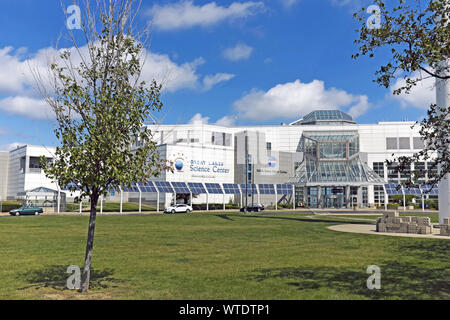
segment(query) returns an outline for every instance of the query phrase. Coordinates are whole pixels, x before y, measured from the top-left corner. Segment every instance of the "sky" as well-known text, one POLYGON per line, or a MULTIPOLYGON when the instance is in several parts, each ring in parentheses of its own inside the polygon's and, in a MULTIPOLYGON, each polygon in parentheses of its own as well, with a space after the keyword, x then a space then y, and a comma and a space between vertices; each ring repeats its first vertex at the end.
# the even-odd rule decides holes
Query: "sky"
MULTIPOLYGON (((351 114, 357 123, 376 123, 380 121, 416 121, 422 118, 430 104, 436 102, 432 82, 427 81, 417 87, 409 95, 395 96, 391 92, 404 81, 398 78, 391 88, 381 88, 374 82, 375 72, 386 59, 382 52, 373 59, 364 57, 356 60, 350 57, 359 50, 354 41, 359 36, 355 31, 359 26, 352 14, 373 3, 369 0, 223 0, 219 1, 199 0, 144 0, 138 19, 138 24, 151 24, 151 37, 143 78, 163 83, 162 101, 164 109, 155 116, 164 124, 206 123, 230 126, 253 125, 275 125, 292 122, 317 109, 339 109, 351 114)), ((56 45, 70 47, 61 36, 67 34, 67 15, 63 12, 74 2, 67 0, 2 0, 0 7, 0 150, 9 150, 19 144, 59 145, 54 135, 55 123, 52 113, 37 90, 32 70, 41 70, 48 56, 55 52, 56 45)))

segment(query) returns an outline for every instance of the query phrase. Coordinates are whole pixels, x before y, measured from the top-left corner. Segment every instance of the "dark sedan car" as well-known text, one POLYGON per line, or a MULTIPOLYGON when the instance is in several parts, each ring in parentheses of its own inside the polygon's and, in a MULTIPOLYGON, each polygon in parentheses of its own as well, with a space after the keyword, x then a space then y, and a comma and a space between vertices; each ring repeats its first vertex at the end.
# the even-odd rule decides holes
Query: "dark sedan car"
MULTIPOLYGON (((260 204, 255 204, 257 205, 248 205, 247 208, 247 212, 260 212, 264 210, 264 205, 260 204)), ((244 207, 240 209, 241 212, 245 212, 245 207, 244 207)))
POLYGON ((10 211, 10 215, 16 216, 25 215, 38 215, 42 213, 44 213, 43 212, 42 208, 31 206, 23 206, 17 209, 14 209, 10 211))

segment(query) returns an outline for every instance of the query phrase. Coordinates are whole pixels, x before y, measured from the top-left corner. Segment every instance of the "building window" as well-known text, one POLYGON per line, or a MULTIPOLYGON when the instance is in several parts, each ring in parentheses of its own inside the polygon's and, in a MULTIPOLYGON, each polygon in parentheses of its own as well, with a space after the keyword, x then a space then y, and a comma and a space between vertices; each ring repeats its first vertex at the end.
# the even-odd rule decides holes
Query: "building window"
POLYGON ((272 149, 272 143, 271 142, 267 142, 266 146, 267 144, 267 151, 271 151, 272 149))
POLYGON ((418 149, 420 150, 424 149, 424 143, 421 137, 413 137, 413 147, 414 149, 418 149))
POLYGON ((398 149, 398 143, 397 138, 388 138, 390 137, 386 138, 386 149, 390 150, 394 150, 398 149))
POLYGON ((387 165, 388 181, 391 183, 398 183, 399 178, 399 174, 397 169, 398 163, 391 163, 387 165))
POLYGON ((414 173, 419 180, 425 180, 426 175, 425 174, 426 169, 425 166, 425 162, 415 162, 414 165, 414 173))
POLYGON ((381 178, 384 178, 384 163, 382 162, 374 162, 373 164, 373 168, 374 172, 378 174, 381 178))
POLYGON ((432 180, 436 178, 438 175, 438 170, 436 162, 427 162, 427 168, 428 180, 432 180))
POLYGON ((26 163, 26 159, 27 158, 23 157, 21 158, 20 159, 20 166, 19 170, 20 170, 19 172, 24 174, 25 172, 26 163))
POLYGON ((213 145, 224 146, 231 146, 231 134, 229 134, 221 132, 212 132, 211 140, 211 144, 213 145))
POLYGON ((406 150, 410 149, 411 147, 410 142, 410 138, 408 137, 400 137, 399 140, 399 149, 406 150))
POLYGON ((379 205, 384 204, 384 197, 385 195, 383 186, 374 186, 374 202, 379 205))

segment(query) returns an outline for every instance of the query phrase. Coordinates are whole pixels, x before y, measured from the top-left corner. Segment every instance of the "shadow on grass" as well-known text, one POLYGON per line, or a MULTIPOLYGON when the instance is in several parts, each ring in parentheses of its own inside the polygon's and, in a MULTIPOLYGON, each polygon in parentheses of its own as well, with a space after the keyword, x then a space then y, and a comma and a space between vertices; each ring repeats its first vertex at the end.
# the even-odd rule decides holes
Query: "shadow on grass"
MULTIPOLYGON (((17 276, 22 280, 25 280, 29 285, 18 290, 23 290, 31 288, 39 289, 40 288, 51 288, 57 290, 69 290, 67 287, 67 279, 72 275, 66 272, 68 266, 64 265, 50 265, 52 266, 47 266, 41 269, 28 271, 17 276)), ((90 276, 90 289, 104 289, 118 286, 114 285, 120 281, 112 277, 114 270, 112 269, 107 269, 99 270, 92 268, 90 276)))
POLYGON ((403 252, 408 251, 409 255, 419 256, 425 259, 437 259, 443 261, 450 259, 450 241, 446 240, 440 240, 436 239, 435 241, 426 241, 420 242, 404 245, 398 247, 399 252, 403 252))
POLYGON ((348 268, 326 267, 287 268, 256 270, 254 275, 250 276, 250 280, 261 282, 270 279, 280 279, 286 281, 287 284, 301 290, 328 288, 341 292, 344 296, 349 294, 358 295, 362 298, 377 299, 450 299, 450 270, 445 268, 437 269, 424 268, 423 266, 391 261, 378 266, 381 268, 381 289, 377 290, 369 290, 367 287, 367 280, 370 275, 366 273, 365 268, 358 270, 348 268))
POLYGON ((235 221, 228 216, 229 215, 222 214, 220 215, 213 215, 220 218, 221 218, 225 220, 233 221, 235 221))

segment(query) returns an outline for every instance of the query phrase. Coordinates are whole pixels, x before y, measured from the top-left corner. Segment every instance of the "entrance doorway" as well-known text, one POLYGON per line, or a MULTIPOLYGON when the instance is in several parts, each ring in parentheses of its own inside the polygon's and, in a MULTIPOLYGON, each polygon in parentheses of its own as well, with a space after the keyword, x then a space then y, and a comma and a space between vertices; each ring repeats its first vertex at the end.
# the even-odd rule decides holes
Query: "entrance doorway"
POLYGON ((344 195, 326 195, 324 200, 324 208, 344 208, 345 206, 345 199, 344 195))

